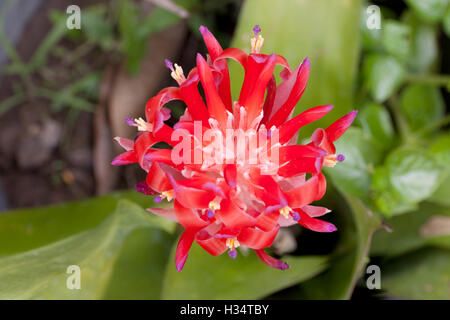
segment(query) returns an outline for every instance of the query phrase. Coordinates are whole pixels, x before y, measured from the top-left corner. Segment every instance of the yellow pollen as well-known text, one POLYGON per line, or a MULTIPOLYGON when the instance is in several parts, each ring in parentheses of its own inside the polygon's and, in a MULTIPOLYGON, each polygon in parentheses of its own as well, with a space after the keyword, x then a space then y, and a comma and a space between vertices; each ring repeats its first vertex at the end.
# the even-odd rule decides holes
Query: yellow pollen
POLYGON ((280 214, 281 214, 287 219, 289 218, 290 214, 290 212, 293 210, 288 206, 286 206, 280 209, 279 210, 280 214))
POLYGON ((259 35, 256 37, 251 38, 251 52, 254 53, 259 53, 264 41, 264 38, 260 35, 259 35))
POLYGON ((161 195, 162 197, 168 199, 166 200, 170 202, 174 197, 174 191, 172 190, 168 190, 170 191, 165 191, 161 193, 161 195))
POLYGON ((233 249, 239 247, 240 245, 240 244, 236 238, 228 238, 226 241, 226 245, 229 249, 233 249))
POLYGON ((139 131, 152 131, 153 127, 150 123, 147 122, 141 117, 137 119, 134 119, 135 124, 136 123, 138 130, 139 131))
POLYGON ((221 197, 217 196, 213 199, 213 200, 209 202, 209 209, 214 210, 219 210, 220 208, 221 197))
POLYGON ((335 154, 329 154, 331 155, 327 155, 324 159, 323 165, 329 167, 334 167, 338 161, 337 159, 337 155, 335 154))
POLYGON ((182 67, 176 64, 174 64, 175 69, 171 72, 171 74, 172 78, 176 80, 180 85, 186 80, 182 67))

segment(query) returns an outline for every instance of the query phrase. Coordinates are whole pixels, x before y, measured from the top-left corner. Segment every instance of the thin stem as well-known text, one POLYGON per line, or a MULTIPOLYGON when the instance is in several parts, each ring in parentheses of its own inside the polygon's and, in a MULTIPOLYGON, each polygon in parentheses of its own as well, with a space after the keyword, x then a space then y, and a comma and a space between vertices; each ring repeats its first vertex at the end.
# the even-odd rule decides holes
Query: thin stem
POLYGON ((410 130, 409 128, 406 120, 400 109, 400 103, 399 103, 396 95, 394 95, 389 98, 388 102, 394 116, 394 118, 398 126, 399 131, 401 138, 405 143, 410 135, 410 130))
POLYGON ((422 84, 426 84, 442 86, 450 86, 450 75, 442 75, 438 74, 430 75, 425 75, 409 74, 405 79, 409 82, 422 84))
POLYGON ((419 131, 418 132, 419 135, 423 135, 429 132, 440 128, 446 125, 450 124, 450 114, 443 118, 430 124, 419 131))

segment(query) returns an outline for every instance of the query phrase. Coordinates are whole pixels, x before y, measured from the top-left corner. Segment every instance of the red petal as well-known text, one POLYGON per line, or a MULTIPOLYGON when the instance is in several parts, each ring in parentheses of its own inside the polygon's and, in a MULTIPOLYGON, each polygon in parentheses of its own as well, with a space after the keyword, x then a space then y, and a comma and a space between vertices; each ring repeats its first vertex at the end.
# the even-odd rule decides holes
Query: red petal
POLYGON ((248 56, 245 52, 240 49, 236 48, 227 48, 216 58, 214 62, 214 66, 217 67, 217 65, 221 63, 221 61, 226 59, 229 58, 234 60, 238 62, 245 68, 246 68, 248 56))
POLYGON ((357 114, 357 111, 353 111, 342 117, 332 124, 325 130, 327 134, 329 139, 333 142, 340 138, 341 137, 343 133, 347 130, 354 120, 357 114))
POLYGON ((220 209, 215 211, 215 215, 228 227, 238 228, 242 228, 252 226, 256 223, 255 219, 246 213, 237 206, 230 200, 225 198, 221 201, 220 205, 220 209))
POLYGON ((312 144, 323 149, 324 150, 329 154, 334 154, 336 151, 335 147, 333 143, 329 138, 327 133, 324 129, 320 128, 319 128, 314 131, 314 132, 311 138, 312 140, 312 144))
POLYGON ((203 190, 195 188, 189 187, 184 186, 178 183, 169 175, 168 176, 174 188, 175 192, 175 198, 180 202, 183 207, 194 209, 201 209, 208 208, 209 202, 213 200, 214 194, 208 191, 203 190))
POLYGON ((134 150, 130 150, 132 151, 127 151, 115 157, 111 164, 116 166, 125 165, 138 162, 137 156, 134 150))
POLYGON ((163 171, 158 163, 154 162, 150 167, 146 178, 146 182, 148 186, 159 193, 161 193, 165 191, 172 190, 172 186, 165 172, 163 171))
POLYGON ((279 148, 279 159, 280 165, 288 161, 297 159, 308 158, 313 158, 322 157, 327 154, 320 148, 314 146, 308 145, 287 145, 279 148))
POLYGON ((182 98, 179 93, 179 88, 173 87, 169 87, 162 90, 155 96, 150 99, 147 103, 145 108, 145 112, 148 122, 154 125, 153 131, 155 132, 159 130, 163 124, 163 122, 167 119, 167 115, 162 109, 165 104, 173 100, 181 100, 182 98))
POLYGON ((275 78, 273 75, 267 86, 267 92, 263 108, 264 114, 263 118, 261 122, 261 123, 266 124, 267 120, 268 120, 270 115, 272 112, 272 110, 275 98, 276 92, 276 83, 275 78))
POLYGON ((279 127, 279 140, 280 144, 284 144, 290 140, 295 134, 298 130, 304 126, 321 118, 329 112, 335 106, 329 105, 323 105, 325 106, 320 106, 309 109, 298 115, 292 119, 286 122, 279 127))
POLYGON ((158 142, 157 139, 154 138, 150 132, 145 132, 139 136, 136 140, 134 144, 134 151, 135 151, 137 155, 137 159, 141 167, 145 170, 147 170, 149 166, 149 162, 145 160, 145 156, 149 150, 154 144, 158 142))
POLYGON ((209 114, 221 124, 225 124, 227 119, 226 108, 216 88, 212 72, 210 68, 204 58, 199 54, 197 56, 197 66, 201 82, 204 90, 208 108, 209 114))
POLYGON ((261 213, 256 219, 256 226, 260 229, 264 231, 269 231, 273 229, 277 224, 280 216, 279 210, 273 210, 273 211, 266 213, 261 213))
POLYGON ((209 238, 209 239, 204 240, 196 239, 196 242, 211 255, 216 256, 220 255, 227 250, 226 241, 226 239, 209 238))
POLYGON ((290 161, 286 164, 282 166, 278 169, 278 175, 285 177, 289 177, 305 173, 310 173, 315 174, 319 173, 322 167, 323 159, 322 157, 313 158, 311 157, 303 157, 290 161))
POLYGON ((174 208, 177 220, 178 220, 180 224, 184 226, 186 228, 196 228, 198 229, 203 227, 207 225, 208 223, 199 217, 196 211, 192 209, 183 206, 177 201, 178 199, 177 198, 174 202, 174 208))
POLYGON ((279 225, 276 225, 273 229, 267 232, 262 231, 254 228, 246 228, 242 229, 237 238, 240 243, 254 249, 262 249, 270 246, 273 242, 277 234, 279 229, 279 225))
POLYGON ((127 151, 133 150, 134 146, 134 141, 129 139, 119 137, 115 137, 114 140, 116 140, 122 148, 123 148, 127 151))
POLYGON ((191 73, 188 78, 180 87, 180 94, 186 104, 190 114, 193 120, 198 120, 202 121, 203 125, 209 127, 208 122, 209 115, 205 104, 198 90, 198 85, 199 77, 197 73, 191 73))
POLYGON ((177 271, 180 272, 183 268, 188 256, 189 251, 191 247, 195 236, 196 230, 185 230, 181 236, 178 243, 175 256, 175 263, 177 271))
POLYGON ((337 228, 332 224, 328 222, 317 219, 311 217, 305 212, 300 209, 295 210, 298 212, 300 216, 300 220, 297 222, 299 223, 303 226, 313 231, 320 232, 332 232, 337 230, 337 228))
POLYGON ((281 270, 285 270, 290 268, 290 266, 286 263, 270 256, 263 250, 265 249, 261 249, 259 250, 255 250, 256 255, 267 265, 273 268, 281 270))
POLYGON ((224 172, 224 177, 227 183, 231 188, 235 188, 236 186, 237 180, 237 169, 235 164, 229 164, 225 165, 223 170, 224 172))
POLYGON ((307 81, 309 76, 310 68, 310 64, 308 58, 306 58, 299 67, 297 72, 294 71, 289 79, 281 84, 286 83, 285 87, 279 88, 280 92, 277 88, 277 96, 275 97, 274 108, 275 113, 268 123, 269 128, 274 125, 277 127, 284 123, 289 116, 305 90, 307 81), (291 88, 290 84, 290 79, 295 76, 295 82, 291 88), (286 98, 280 95, 286 96, 287 92, 290 94, 286 98), (282 105, 278 108, 277 107, 278 105, 282 105))
POLYGON ((284 193, 288 203, 291 208, 299 208, 305 205, 309 204, 314 201, 317 200, 319 191, 320 181, 321 181, 319 177, 322 174, 314 176, 309 179, 305 183, 298 187, 285 192, 284 193))
POLYGON ((325 214, 330 212, 331 211, 327 208, 318 206, 317 206, 308 205, 304 206, 300 209, 307 213, 310 217, 319 217, 325 215, 325 214))

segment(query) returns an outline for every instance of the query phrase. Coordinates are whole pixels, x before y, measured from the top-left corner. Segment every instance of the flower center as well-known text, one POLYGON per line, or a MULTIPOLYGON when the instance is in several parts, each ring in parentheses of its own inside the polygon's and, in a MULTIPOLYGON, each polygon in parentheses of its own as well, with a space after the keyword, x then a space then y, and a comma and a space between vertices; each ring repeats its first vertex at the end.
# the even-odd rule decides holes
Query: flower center
POLYGON ((166 198, 169 203, 174 197, 174 190, 168 190, 163 192, 158 196, 154 198, 154 202, 158 203, 162 201, 162 200, 166 198))
POLYGON ((264 38, 259 34, 261 31, 261 27, 260 29, 259 25, 255 25, 255 26, 253 29, 254 33, 254 37, 252 38, 251 39, 251 53, 259 53, 264 41, 264 38))
POLYGON ((167 67, 172 71, 171 73, 171 77, 175 80, 176 80, 179 85, 186 81, 182 67, 177 64, 172 64, 172 62, 170 60, 166 59, 165 62, 166 67, 167 67))
POLYGON ((337 155, 335 154, 329 154, 331 155, 327 155, 324 159, 324 161, 323 165, 329 167, 333 167, 338 163, 336 162, 341 162, 345 160, 345 157, 341 154, 337 155))
POLYGON ((297 212, 293 211, 291 207, 287 206, 282 207, 284 208, 279 209, 280 214, 284 216, 287 220, 290 216, 296 221, 298 221, 300 218, 299 214, 297 212))
POLYGON ((230 249, 228 253, 231 258, 236 258, 237 254, 235 248, 239 247, 240 245, 237 239, 235 238, 228 238, 226 241, 226 246, 230 249))
POLYGON ((137 127, 138 131, 152 131, 153 129, 153 125, 147 122, 141 117, 137 119, 134 119, 135 126, 137 127))

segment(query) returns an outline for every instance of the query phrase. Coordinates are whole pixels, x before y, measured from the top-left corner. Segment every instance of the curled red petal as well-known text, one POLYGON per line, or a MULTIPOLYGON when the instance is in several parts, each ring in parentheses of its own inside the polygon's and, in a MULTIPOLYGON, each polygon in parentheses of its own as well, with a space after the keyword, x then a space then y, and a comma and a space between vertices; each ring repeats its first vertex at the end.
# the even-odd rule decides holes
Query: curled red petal
POLYGON ((209 223, 200 218, 196 211, 196 210, 182 206, 178 200, 176 199, 174 202, 174 208, 176 217, 179 223, 188 229, 191 228, 196 228, 198 229, 203 227, 207 225, 209 223))
POLYGON ((331 223, 321 220, 310 217, 307 213, 300 209, 296 209, 300 216, 300 220, 299 218, 298 223, 307 228, 313 231, 320 232, 333 232, 337 230, 337 228, 331 223))
POLYGON ((220 255, 227 250, 226 241, 226 239, 221 239, 210 237, 212 238, 204 239, 205 240, 200 239, 196 239, 196 242, 211 255, 216 256, 220 255))
POLYGON ((256 223, 255 219, 244 211, 234 204, 234 202, 226 198, 221 201, 220 205, 220 209, 215 211, 215 215, 225 224, 225 226, 237 228, 242 228, 252 226, 256 223))
POLYGON ((172 186, 165 172, 161 167, 159 163, 155 162, 150 166, 146 179, 146 182, 148 186, 159 193, 173 189, 172 188, 172 186))
POLYGON ((270 256, 263 250, 265 249, 261 249, 259 250, 254 250, 257 256, 267 265, 273 268, 281 270, 285 270, 290 268, 290 267, 287 263, 270 256))
POLYGON ((188 229, 183 232, 178 242, 175 257, 175 263, 177 271, 180 272, 183 268, 188 256, 188 254, 194 240, 196 230, 190 230, 188 229))

